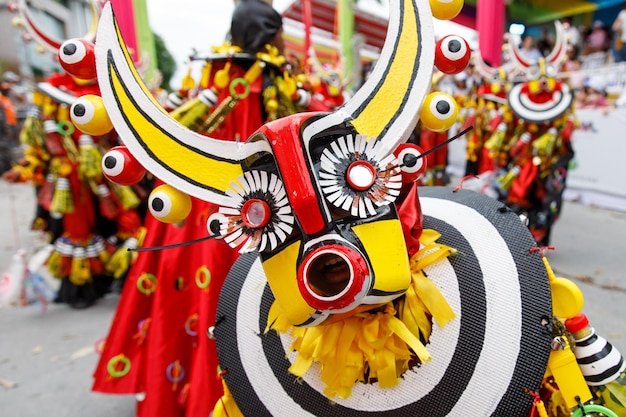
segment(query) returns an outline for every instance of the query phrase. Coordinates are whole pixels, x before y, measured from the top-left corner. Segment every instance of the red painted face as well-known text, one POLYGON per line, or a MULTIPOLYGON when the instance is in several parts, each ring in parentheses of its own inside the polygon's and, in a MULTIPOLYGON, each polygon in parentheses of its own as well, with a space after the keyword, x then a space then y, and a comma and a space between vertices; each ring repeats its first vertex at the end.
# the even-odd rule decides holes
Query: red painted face
MULTIPOLYGON (((400 193, 403 175, 397 159, 393 154, 380 158, 377 154, 377 140, 350 132, 349 127, 337 126, 307 138, 307 127, 322 115, 309 113, 290 116, 267 124, 259 129, 248 141, 266 141, 271 145, 272 155, 261 156, 251 163, 237 187, 241 209, 236 212, 226 209, 209 219, 209 230, 215 231, 232 245, 260 251, 268 281, 279 303, 295 325, 319 324, 334 314, 347 312, 363 304, 375 306, 401 295, 406 289, 410 280, 405 242, 393 201, 400 193), (256 224, 244 218, 253 204, 270 214, 256 224), (400 248, 381 257, 380 236, 385 236, 385 246, 400 248), (291 305, 298 299, 297 306, 291 305)), ((406 164, 408 170, 416 171, 412 160, 406 164)))

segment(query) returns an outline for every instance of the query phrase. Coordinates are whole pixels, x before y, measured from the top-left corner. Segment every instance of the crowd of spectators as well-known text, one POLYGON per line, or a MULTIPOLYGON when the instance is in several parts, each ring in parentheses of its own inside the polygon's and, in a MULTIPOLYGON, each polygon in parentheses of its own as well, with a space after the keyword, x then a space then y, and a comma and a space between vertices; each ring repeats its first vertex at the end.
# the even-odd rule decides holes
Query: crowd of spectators
MULTIPOLYGON (((612 23, 606 23, 600 20, 596 20, 590 25, 576 25, 571 17, 562 18, 561 22, 565 30, 567 49, 567 56, 560 70, 560 77, 566 79, 575 91, 577 107, 582 108, 612 107, 626 105, 626 89, 624 85, 626 81, 626 1, 612 23), (617 70, 603 72, 602 68, 612 64, 616 65, 624 62, 623 74, 617 70)), ((552 50, 554 45, 554 31, 551 24, 546 24, 538 30, 533 31, 523 36, 520 45, 520 51, 527 59, 532 60, 547 56, 552 50)))

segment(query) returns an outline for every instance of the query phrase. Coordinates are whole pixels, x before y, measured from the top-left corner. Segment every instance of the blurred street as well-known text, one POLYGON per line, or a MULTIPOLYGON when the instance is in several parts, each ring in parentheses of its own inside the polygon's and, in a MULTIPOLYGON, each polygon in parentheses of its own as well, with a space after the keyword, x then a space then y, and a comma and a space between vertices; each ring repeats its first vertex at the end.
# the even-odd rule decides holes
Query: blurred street
MULTIPOLYGON (((111 294, 87 310, 74 310, 65 305, 50 305, 46 313, 38 306, 0 309, 0 415, 22 417, 84 417, 133 417, 135 410, 135 399, 131 396, 111 396, 91 392, 92 374, 98 359, 95 347, 100 339, 106 336, 119 296, 111 294)), ((556 250, 546 253, 556 274, 574 279, 585 295, 584 313, 588 316, 592 326, 622 352, 626 354, 626 283, 621 262, 624 252, 624 237, 626 233, 626 213, 611 211, 566 201, 560 221, 555 226, 552 244, 556 250)), ((28 231, 34 212, 34 194, 31 185, 17 185, 0 182, 0 271, 6 271, 13 255, 19 247, 31 252, 42 243, 38 234, 28 231)))

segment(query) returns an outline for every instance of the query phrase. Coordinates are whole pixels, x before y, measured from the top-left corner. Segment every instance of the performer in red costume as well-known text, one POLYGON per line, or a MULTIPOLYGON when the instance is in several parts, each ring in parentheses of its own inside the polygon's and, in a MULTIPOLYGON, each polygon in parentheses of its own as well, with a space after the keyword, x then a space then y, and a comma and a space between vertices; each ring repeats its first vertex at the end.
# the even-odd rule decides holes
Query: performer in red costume
MULTIPOLYGON (((95 371, 93 391, 106 393, 137 394, 137 415, 146 417, 207 416, 222 393, 215 344, 206 331, 215 321, 216 304, 222 283, 238 254, 236 250, 217 240, 205 240, 198 243, 172 248, 141 252, 129 275, 100 360, 95 371)), ((199 83, 201 93, 170 113, 181 124, 212 137, 231 141, 250 136, 260 125, 293 110, 292 92, 285 93, 286 87, 279 83, 284 81, 282 47, 282 18, 272 7, 258 0, 241 0, 234 11, 231 29, 232 44, 214 49, 218 54, 206 58, 205 75, 199 83)), ((146 225, 148 231, 143 246, 147 248, 187 242, 207 237, 207 219, 217 210, 215 205, 193 198, 191 212, 184 221, 172 224, 162 223, 149 213, 146 225)))
POLYGON ((117 244, 135 241, 140 230, 141 220, 134 208, 138 202, 137 196, 130 190, 119 187, 110 187, 106 182, 100 169, 101 147, 108 147, 117 140, 117 135, 108 128, 89 134, 80 131, 70 119, 70 109, 78 97, 85 95, 99 96, 98 84, 93 80, 80 80, 66 73, 54 73, 38 85, 34 95, 34 104, 20 134, 21 141, 27 146, 24 157, 9 171, 3 175, 3 179, 13 182, 32 181, 37 193, 37 216, 32 225, 33 229, 48 233, 50 242, 54 245, 54 250, 46 262, 51 273, 62 281, 55 302, 67 303, 74 308, 87 308, 107 292, 114 277, 119 278, 125 274, 128 263, 119 263, 120 256, 113 257, 117 244), (117 243, 111 245, 106 238, 117 243))
MULTIPOLYGON (((150 207, 160 218, 172 220, 170 215, 184 208, 183 198, 165 205, 167 195, 187 193, 219 207, 207 222, 208 234, 241 252, 221 287, 214 326, 202 330, 215 337, 225 391, 210 414, 215 417, 256 416, 390 416, 443 415, 548 416, 549 410, 539 393, 543 378, 549 375, 559 389, 565 413, 597 412, 615 416, 606 407, 588 403, 593 399, 585 379, 583 358, 572 351, 568 330, 578 342, 580 326, 562 326, 562 319, 576 318, 584 304, 578 288, 566 279, 553 276, 548 263, 518 215, 498 201, 461 188, 424 187, 419 191, 403 195, 399 190, 423 171, 423 151, 406 143, 416 123, 415 114, 429 130, 444 131, 456 121, 455 99, 441 93, 428 93, 433 61, 429 17, 452 18, 461 11, 462 3, 451 10, 451 1, 391 1, 388 37, 376 69, 353 98, 335 111, 300 113, 266 123, 244 141, 232 143, 184 129, 157 107, 133 71, 109 6, 104 8, 96 59, 107 115, 125 140, 126 161, 140 164, 172 188, 150 207), (391 92, 402 91, 403 100, 388 100, 391 92)), ((177 361, 166 369, 176 391, 182 380, 182 365, 177 361)), ((615 354, 604 369, 620 367, 613 377, 623 370, 623 358, 615 354)), ((119 377, 131 367, 123 356, 118 358, 122 369, 110 368, 119 377)), ((213 127, 208 118, 200 126, 213 127)), ((537 115, 530 108, 525 117, 537 115)))

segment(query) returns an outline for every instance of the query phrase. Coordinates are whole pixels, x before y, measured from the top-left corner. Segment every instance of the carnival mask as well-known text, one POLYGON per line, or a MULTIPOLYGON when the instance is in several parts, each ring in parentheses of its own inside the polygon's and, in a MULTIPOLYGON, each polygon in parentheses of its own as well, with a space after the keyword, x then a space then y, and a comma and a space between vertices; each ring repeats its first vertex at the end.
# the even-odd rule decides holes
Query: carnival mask
MULTIPOLYGON (((282 312, 291 324, 298 326, 318 325, 337 314, 380 305, 402 295, 410 284, 410 270, 405 240, 394 202, 399 195, 403 180, 414 176, 423 165, 418 148, 403 145, 416 125, 422 102, 427 103, 421 111, 421 119, 452 125, 456 111, 454 100, 441 92, 428 95, 435 57, 432 21, 428 3, 423 1, 394 0, 391 5, 388 36, 378 64, 364 85, 353 97, 332 113, 300 113, 267 123, 244 142, 231 142, 209 138, 187 129, 167 115, 148 92, 132 65, 109 4, 104 8, 97 36, 96 61, 102 95, 111 119, 130 154, 150 172, 177 190, 218 205, 220 209, 206 222, 209 233, 242 252, 258 251, 271 289, 282 312)), ((166 212, 171 208, 173 199, 162 193, 159 206, 166 212)), ((450 8, 450 1, 432 2, 444 8, 450 8)))
POLYGON ((510 36, 509 41, 512 61, 526 75, 526 81, 515 85, 508 94, 509 105, 513 112, 520 118, 529 122, 546 122, 554 120, 566 112, 572 104, 573 96, 568 85, 557 79, 558 66, 566 56, 566 45, 563 25, 559 21, 555 21, 556 37, 555 45, 551 53, 546 58, 541 58, 536 62, 531 62, 523 57, 516 42, 510 36))

